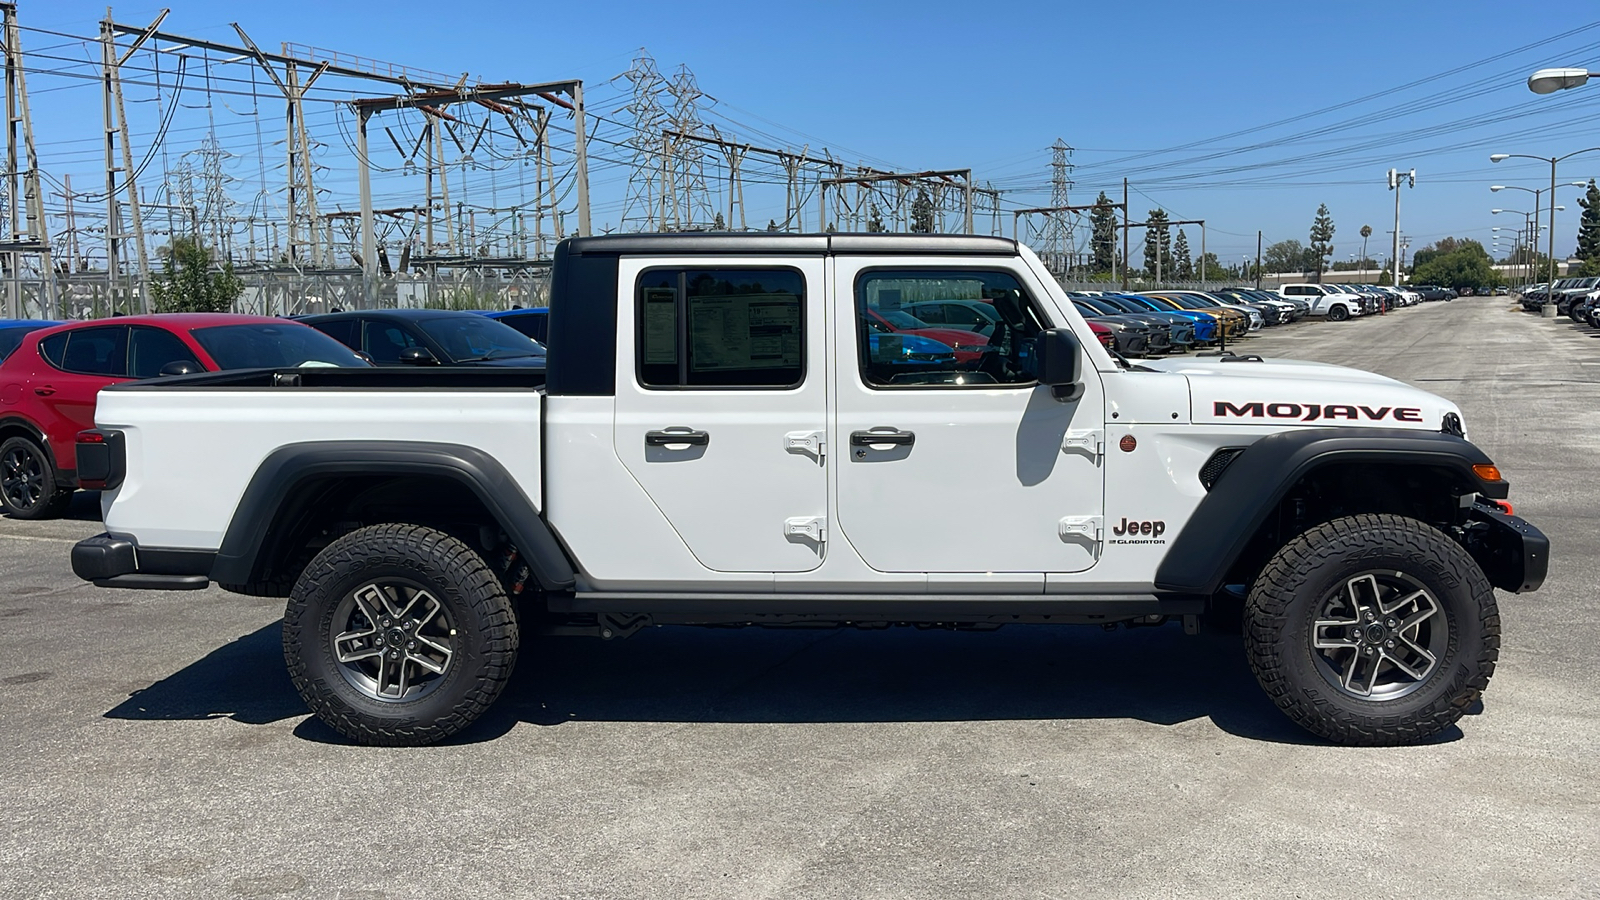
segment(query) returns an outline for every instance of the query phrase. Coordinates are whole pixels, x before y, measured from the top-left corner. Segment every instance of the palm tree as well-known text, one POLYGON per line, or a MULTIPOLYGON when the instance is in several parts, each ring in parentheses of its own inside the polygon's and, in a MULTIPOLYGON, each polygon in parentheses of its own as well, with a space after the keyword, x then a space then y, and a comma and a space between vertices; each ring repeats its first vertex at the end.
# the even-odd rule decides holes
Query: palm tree
POLYGON ((1359 232, 1363 240, 1363 246, 1361 264, 1364 267, 1367 256, 1367 241, 1372 233, 1372 229, 1370 225, 1363 225, 1359 232))

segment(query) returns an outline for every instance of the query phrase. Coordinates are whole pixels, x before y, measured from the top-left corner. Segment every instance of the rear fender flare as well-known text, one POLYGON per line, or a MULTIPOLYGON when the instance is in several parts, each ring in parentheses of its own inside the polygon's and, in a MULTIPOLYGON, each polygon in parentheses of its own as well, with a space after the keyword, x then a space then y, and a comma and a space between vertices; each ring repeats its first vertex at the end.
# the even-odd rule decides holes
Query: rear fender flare
POLYGON ((476 448, 455 444, 391 441, 336 441, 290 444, 274 451, 261 462, 240 500, 209 575, 214 582, 242 584, 250 581, 279 512, 299 488, 312 481, 340 475, 432 476, 453 480, 472 492, 522 554, 539 585, 547 591, 569 590, 575 582, 573 566, 538 510, 513 477, 492 456, 476 448))

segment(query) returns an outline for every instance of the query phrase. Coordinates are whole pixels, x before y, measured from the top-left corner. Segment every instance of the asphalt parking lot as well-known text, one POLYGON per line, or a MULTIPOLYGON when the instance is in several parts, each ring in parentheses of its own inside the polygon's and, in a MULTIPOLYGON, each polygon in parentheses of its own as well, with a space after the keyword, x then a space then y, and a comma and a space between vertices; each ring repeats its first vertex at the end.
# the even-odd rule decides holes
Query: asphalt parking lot
POLYGON ((510 689, 484 720, 446 746, 399 750, 353 747, 309 716, 284 675, 277 623, 282 603, 227 594, 97 591, 72 578, 70 543, 100 530, 93 498, 80 495, 70 519, 42 524, 0 519, 0 889, 4 897, 1026 897, 1600 896, 1600 625, 1592 609, 1600 547, 1600 334, 1513 311, 1508 297, 1434 303, 1347 323, 1304 322, 1249 338, 1239 351, 1338 362, 1387 374, 1459 401, 1469 433, 1506 471, 1517 511, 1551 535, 1555 560, 1543 591, 1502 596, 1502 661, 1480 710, 1434 745, 1399 749, 1338 749, 1305 735, 1272 707, 1251 678, 1237 638, 1160 629, 1014 627, 990 633, 653 629, 621 642, 550 638, 527 643, 510 689))

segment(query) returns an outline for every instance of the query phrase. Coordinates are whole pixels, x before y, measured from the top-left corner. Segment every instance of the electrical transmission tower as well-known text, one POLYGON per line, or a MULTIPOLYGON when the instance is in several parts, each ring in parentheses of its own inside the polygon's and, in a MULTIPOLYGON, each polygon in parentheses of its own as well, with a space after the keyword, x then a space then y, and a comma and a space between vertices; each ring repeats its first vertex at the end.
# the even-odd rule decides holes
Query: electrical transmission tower
POLYGON ((0 237, 0 246, 6 248, 5 267, 11 281, 6 303, 6 315, 19 318, 22 306, 19 284, 23 257, 28 255, 36 259, 44 294, 40 297, 43 315, 53 315, 55 308, 54 271, 51 259, 51 244, 45 216, 44 199, 28 101, 15 4, 0 3, 3 20, 6 119, 5 232, 0 237), (20 168, 18 157, 18 126, 21 130, 26 169, 20 168), (19 172, 23 182, 18 184, 19 172), (24 208, 19 211, 19 200, 24 208))
POLYGON ((662 135, 669 122, 660 101, 665 84, 651 55, 643 47, 624 76, 631 86, 631 101, 625 108, 632 125, 632 131, 626 142, 632 151, 632 170, 629 178, 621 221, 622 230, 628 230, 631 225, 642 231, 662 230, 658 225, 665 218, 666 140, 662 135))
POLYGON ((1065 208, 1070 206, 1069 189, 1072 184, 1070 173, 1072 166, 1069 160, 1072 148, 1059 138, 1052 145, 1051 181, 1052 185, 1052 196, 1050 206, 1057 211, 1050 213, 1045 224, 1046 232, 1044 237, 1045 259, 1048 268, 1058 276, 1066 273, 1073 242, 1071 215, 1065 208))
MULTIPOLYGON (((664 138, 665 145, 671 148, 667 180, 672 230, 684 230, 711 226, 714 214, 704 174, 705 151, 700 141, 664 138)), ((704 126, 699 115, 699 100, 704 97, 693 74, 686 65, 680 65, 667 90, 673 99, 672 131, 688 138, 700 137, 704 126)))

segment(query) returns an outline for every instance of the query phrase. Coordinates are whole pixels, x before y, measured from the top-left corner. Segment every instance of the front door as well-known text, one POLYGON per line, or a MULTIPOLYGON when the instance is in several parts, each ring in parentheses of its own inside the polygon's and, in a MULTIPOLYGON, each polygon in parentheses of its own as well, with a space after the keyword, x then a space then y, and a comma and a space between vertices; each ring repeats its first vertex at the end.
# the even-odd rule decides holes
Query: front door
POLYGON ((1084 365, 1084 394, 1064 403, 1035 381, 1031 362, 1032 338, 1043 328, 1066 322, 1063 312, 1048 305, 1029 271, 1005 262, 970 268, 839 257, 836 263, 833 306, 834 366, 839 530, 870 567, 885 572, 927 572, 935 585, 938 573, 1062 573, 1086 570, 1097 560, 1103 504, 1103 408, 1100 382, 1092 366, 1084 365), (898 345, 891 334, 872 336, 873 313, 936 300, 957 300, 991 305, 996 313, 992 331, 967 343, 982 346, 975 359, 927 352, 927 346, 898 345))
POLYGON ((827 515, 827 466, 833 465, 833 448, 826 446, 827 387, 824 260, 796 259, 780 265, 697 258, 693 260, 623 260, 619 270, 619 288, 627 294, 618 323, 618 366, 614 438, 617 455, 702 565, 715 571, 765 573, 809 571, 820 565, 830 536, 827 515))

